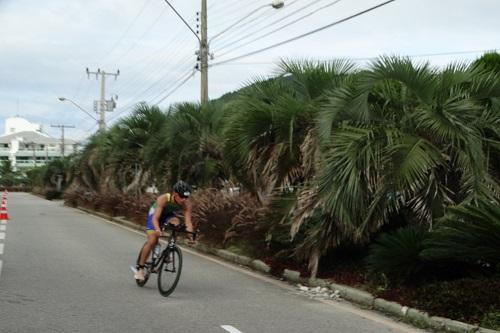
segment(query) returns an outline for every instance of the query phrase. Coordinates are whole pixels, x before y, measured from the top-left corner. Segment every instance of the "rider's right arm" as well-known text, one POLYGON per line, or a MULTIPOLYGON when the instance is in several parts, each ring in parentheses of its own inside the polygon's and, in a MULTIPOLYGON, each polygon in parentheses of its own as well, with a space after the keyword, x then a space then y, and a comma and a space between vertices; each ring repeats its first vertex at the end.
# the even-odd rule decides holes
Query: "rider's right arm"
POLYGON ((159 196, 156 202, 156 207, 155 212, 152 219, 154 230, 157 232, 161 232, 159 221, 162 211, 166 204, 166 200, 165 196, 161 195, 163 196, 159 196))

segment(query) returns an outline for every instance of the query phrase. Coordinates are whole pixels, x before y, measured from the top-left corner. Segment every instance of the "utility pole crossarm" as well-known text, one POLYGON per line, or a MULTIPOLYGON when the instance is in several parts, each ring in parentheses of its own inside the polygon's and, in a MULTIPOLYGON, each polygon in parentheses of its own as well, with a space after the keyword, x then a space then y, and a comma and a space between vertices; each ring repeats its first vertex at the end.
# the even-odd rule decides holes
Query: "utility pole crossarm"
POLYGON ((116 73, 108 73, 103 70, 101 71, 99 68, 96 72, 90 71, 87 67, 86 71, 89 78, 90 78, 90 74, 95 75, 97 80, 100 74, 101 78, 101 87, 100 106, 99 132, 104 132, 106 127, 105 120, 105 112, 107 108, 105 97, 105 82, 106 76, 114 76, 115 80, 116 80, 120 73, 118 69, 116 73))
POLYGON ((61 151, 62 157, 65 157, 65 131, 64 133, 65 128, 75 128, 75 126, 73 125, 52 125, 51 123, 51 127, 57 128, 61 128, 62 133, 61 136, 61 151))

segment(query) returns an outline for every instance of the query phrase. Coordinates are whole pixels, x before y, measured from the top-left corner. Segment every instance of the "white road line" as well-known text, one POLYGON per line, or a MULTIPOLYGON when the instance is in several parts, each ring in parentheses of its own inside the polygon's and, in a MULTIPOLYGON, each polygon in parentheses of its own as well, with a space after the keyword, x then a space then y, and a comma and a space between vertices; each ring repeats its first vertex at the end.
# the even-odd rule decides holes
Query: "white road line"
POLYGON ((6 225, 0 225, 0 231, 6 231, 6 225))
POLYGON ((4 232, 0 232, 0 240, 4 240, 5 238, 5 233, 4 232))
POLYGON ((242 332, 232 326, 228 325, 222 325, 221 327, 225 330, 231 333, 242 333, 242 332))
POLYGON ((4 244, 0 243, 0 254, 1 256, 4 252, 4 244))
POLYGON ((2 267, 2 262, 0 259, 0 275, 1 277, 2 267))

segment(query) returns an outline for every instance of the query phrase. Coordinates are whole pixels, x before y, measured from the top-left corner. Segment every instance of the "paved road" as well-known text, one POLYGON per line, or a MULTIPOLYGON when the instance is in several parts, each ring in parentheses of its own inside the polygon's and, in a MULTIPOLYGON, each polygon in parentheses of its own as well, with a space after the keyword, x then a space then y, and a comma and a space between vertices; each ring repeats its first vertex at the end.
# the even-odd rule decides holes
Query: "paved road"
POLYGON ((360 310, 345 303, 313 300, 298 294, 294 287, 215 259, 185 250, 183 275, 175 293, 166 299, 158 293, 154 278, 143 288, 137 287, 129 268, 145 238, 141 234, 65 206, 58 202, 50 202, 28 194, 8 193, 8 211, 11 219, 0 233, 0 262, 0 332, 181 332, 238 333, 283 332, 292 333, 315 332, 418 332, 409 327, 372 312, 360 310))

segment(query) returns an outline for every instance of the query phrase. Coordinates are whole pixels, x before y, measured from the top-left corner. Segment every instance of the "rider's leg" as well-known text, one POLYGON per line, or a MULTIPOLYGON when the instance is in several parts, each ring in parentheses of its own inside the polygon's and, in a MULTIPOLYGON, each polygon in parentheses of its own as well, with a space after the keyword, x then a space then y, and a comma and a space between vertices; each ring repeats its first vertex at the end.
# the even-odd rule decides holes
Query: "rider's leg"
POLYGON ((135 273, 135 278, 140 280, 144 280, 144 265, 151 251, 157 243, 158 241, 158 236, 153 232, 148 232, 147 235, 147 240, 145 245, 143 248, 139 261, 138 270, 136 274, 135 273))

